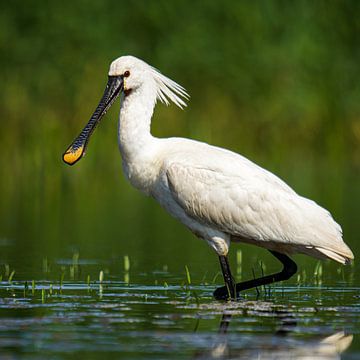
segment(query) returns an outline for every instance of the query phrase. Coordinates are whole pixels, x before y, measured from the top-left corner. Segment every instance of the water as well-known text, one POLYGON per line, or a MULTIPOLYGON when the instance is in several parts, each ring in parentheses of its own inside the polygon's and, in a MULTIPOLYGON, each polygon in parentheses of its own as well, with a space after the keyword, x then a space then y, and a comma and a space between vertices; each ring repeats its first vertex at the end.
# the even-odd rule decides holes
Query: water
MULTIPOLYGON (((114 259, 110 262, 91 259, 82 259, 77 252, 71 257, 51 260, 43 259, 40 269, 17 281, 11 278, 12 268, 4 265, 3 280, 0 284, 0 347, 2 358, 57 359, 77 358, 100 359, 110 357, 136 359, 192 359, 228 358, 255 359, 355 359, 360 356, 360 288, 352 285, 356 280, 356 266, 331 273, 331 265, 325 263, 320 271, 303 274, 289 282, 269 288, 247 291, 238 302, 218 302, 213 299, 212 292, 221 282, 221 277, 211 277, 194 272, 189 268, 189 277, 184 269, 177 273, 169 272, 167 266, 145 272, 130 259, 130 269, 125 258, 114 259), (41 279, 32 283, 33 278, 41 279)), ((242 271, 237 277, 250 277, 251 271, 242 271)))
MULTIPOLYGON (((294 256, 300 271, 288 281, 270 288, 247 291, 238 302, 227 303, 215 301, 212 296, 214 289, 223 284, 217 257, 205 242, 197 239, 180 224, 163 211, 154 201, 141 195, 124 181, 117 153, 116 160, 105 167, 84 160, 83 166, 69 169, 57 165, 54 171, 45 168, 31 176, 31 168, 20 177, 0 177, 3 189, 0 206, 0 358, 17 359, 65 359, 70 358, 103 359, 108 357, 138 359, 240 358, 245 359, 356 359, 360 357, 360 283, 358 262, 346 267, 330 261, 321 262, 302 255, 294 256), (184 266, 189 268, 189 278, 184 266)), ((299 192, 314 199, 331 210, 344 229, 344 237, 357 258, 359 230, 359 175, 349 169, 346 176, 329 168, 317 170, 309 168, 308 177, 293 175, 289 164, 286 178, 299 192)), ((237 281, 253 278, 253 272, 258 276, 279 271, 280 264, 266 251, 249 245, 233 244, 230 250, 230 262, 237 281)))

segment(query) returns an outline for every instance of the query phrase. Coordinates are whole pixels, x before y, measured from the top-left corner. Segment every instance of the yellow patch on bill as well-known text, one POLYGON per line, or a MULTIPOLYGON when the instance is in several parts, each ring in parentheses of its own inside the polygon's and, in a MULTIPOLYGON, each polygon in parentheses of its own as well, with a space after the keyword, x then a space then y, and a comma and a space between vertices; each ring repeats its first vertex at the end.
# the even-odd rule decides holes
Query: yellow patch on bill
POLYGON ((63 158, 64 162, 70 165, 72 165, 81 158, 81 157, 83 153, 83 146, 80 147, 74 150, 71 146, 63 155, 63 158))

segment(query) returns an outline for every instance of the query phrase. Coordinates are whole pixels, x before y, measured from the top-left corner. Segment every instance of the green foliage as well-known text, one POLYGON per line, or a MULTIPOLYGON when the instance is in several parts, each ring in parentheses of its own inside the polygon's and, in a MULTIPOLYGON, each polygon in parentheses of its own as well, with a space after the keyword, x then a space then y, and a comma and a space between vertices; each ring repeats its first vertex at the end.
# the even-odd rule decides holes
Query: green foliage
POLYGON ((182 136, 195 138, 229 148, 244 154, 284 178, 301 193, 314 199, 331 210, 344 228, 348 243, 354 247, 358 229, 359 198, 360 140, 360 53, 358 44, 360 36, 360 3, 356 1, 208 1, 93 1, 82 0, 69 2, 13 1, 3 2, 0 14, 1 83, 0 102, 1 121, 0 236, 17 240, 17 246, 9 258, 17 257, 19 248, 23 254, 42 252, 42 256, 61 253, 66 244, 77 245, 90 254, 98 254, 101 239, 101 255, 106 256, 112 249, 138 259, 154 257, 165 263, 175 252, 183 257, 179 264, 198 258, 197 248, 206 251, 184 230, 172 231, 177 225, 147 199, 132 191, 122 178, 115 123, 118 105, 106 116, 90 143, 87 156, 72 169, 61 163, 61 155, 88 119, 103 91, 109 64, 117 56, 131 54, 142 58, 187 88, 191 96, 189 106, 183 113, 175 107, 158 106, 154 116, 153 133, 158 136, 182 136))

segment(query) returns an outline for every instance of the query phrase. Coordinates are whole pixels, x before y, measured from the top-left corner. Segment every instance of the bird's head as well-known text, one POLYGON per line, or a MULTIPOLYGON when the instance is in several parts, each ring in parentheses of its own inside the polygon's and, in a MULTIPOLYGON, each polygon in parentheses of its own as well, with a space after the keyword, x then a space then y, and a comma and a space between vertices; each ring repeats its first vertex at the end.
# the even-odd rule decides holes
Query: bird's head
POLYGON ((143 85, 152 81, 149 70, 150 66, 144 62, 132 56, 123 56, 118 58, 111 63, 108 75, 109 75, 109 78, 120 78, 122 82, 122 87, 125 95, 137 90, 143 86, 143 85))
MULTIPOLYGON (((132 93, 137 92, 146 87, 151 90, 155 101, 159 100, 167 105, 172 101, 181 108, 186 106, 185 100, 189 97, 184 88, 175 82, 163 75, 157 70, 143 61, 132 56, 123 56, 113 61, 110 66, 108 80, 103 96, 100 102, 89 121, 80 134, 69 147, 63 155, 63 161, 72 166, 85 154, 86 147, 93 131, 107 111, 118 97, 123 94, 125 98, 132 93)), ((141 93, 146 97, 146 92, 141 93)))

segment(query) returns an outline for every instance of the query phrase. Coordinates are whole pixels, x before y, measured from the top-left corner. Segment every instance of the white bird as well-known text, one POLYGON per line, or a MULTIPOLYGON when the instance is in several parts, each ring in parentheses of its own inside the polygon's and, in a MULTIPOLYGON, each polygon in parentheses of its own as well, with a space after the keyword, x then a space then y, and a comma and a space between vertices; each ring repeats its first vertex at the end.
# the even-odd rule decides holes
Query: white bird
POLYGON ((133 186, 156 199, 169 213, 180 221, 198 237, 205 240, 218 254, 226 286, 215 290, 215 298, 236 298, 239 291, 253 287, 287 279, 297 271, 297 266, 287 255, 301 253, 322 259, 328 258, 344 264, 354 258, 352 251, 343 241, 341 228, 333 219, 329 212, 312 201, 300 196, 278 177, 236 153, 201 142, 183 138, 157 138, 151 135, 150 128, 154 108, 158 99, 167 105, 170 101, 183 108, 188 97, 184 88, 163 75, 157 70, 143 61, 132 56, 122 56, 111 63, 108 82, 103 96, 91 119, 62 157, 65 162, 72 165, 82 157, 91 134, 97 124, 119 95, 121 99, 118 138, 124 173, 133 186), (279 273, 236 284, 231 274, 227 256, 231 241, 253 244, 267 249, 283 263, 284 269, 279 273))

